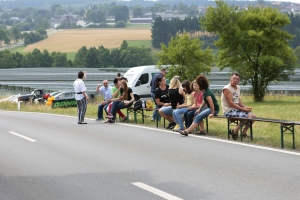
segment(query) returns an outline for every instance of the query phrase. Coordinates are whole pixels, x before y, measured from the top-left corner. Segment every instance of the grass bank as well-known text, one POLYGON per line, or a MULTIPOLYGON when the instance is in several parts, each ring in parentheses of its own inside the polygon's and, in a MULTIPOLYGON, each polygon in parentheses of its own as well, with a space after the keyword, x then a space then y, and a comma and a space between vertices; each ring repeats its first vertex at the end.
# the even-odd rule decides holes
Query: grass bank
MULTIPOLYGON (((258 117, 282 119, 300 121, 299 104, 299 97, 293 96, 267 96, 264 102, 260 103, 254 103, 252 97, 247 96, 243 96, 242 99, 247 106, 252 106, 254 112, 258 117)), ((245 138, 243 142, 260 145, 280 148, 280 124, 261 122, 256 122, 253 126, 253 141, 245 138)), ((55 109, 42 105, 21 105, 21 111, 28 112, 37 112, 77 116, 77 108, 61 108, 55 109)), ((224 119, 209 119, 209 136, 227 139, 227 121, 224 119)), ((97 102, 89 103, 86 115, 89 118, 96 118, 97 114, 97 102)), ((296 150, 300 151, 300 127, 295 125, 295 140, 296 150)), ((2 102, 0 105, 0 109, 5 110, 17 110, 17 105, 12 103, 2 102)), ((285 149, 292 149, 292 134, 285 134, 285 149)), ((150 118, 145 118, 145 126, 157 127, 154 121, 153 123, 150 118)), ((163 119, 159 124, 160 129, 163 127, 163 119)), ((142 125, 140 115, 137 123, 142 125)), ((151 116, 152 112, 146 112, 146 115, 151 116)), ((131 117, 130 123, 134 123, 132 115, 131 117)), ((122 111, 126 114, 126 109, 122 111)), ((220 97, 218 97, 218 101, 220 102, 220 97)))

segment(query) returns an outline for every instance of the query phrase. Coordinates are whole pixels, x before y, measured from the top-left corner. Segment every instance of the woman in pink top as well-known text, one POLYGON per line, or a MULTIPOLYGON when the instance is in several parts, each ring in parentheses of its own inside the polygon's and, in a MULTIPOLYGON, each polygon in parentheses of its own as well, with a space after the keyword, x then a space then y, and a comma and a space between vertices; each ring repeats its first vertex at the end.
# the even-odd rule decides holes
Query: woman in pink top
MULTIPOLYGON (((196 81, 193 81, 192 84, 191 88, 193 91, 192 95, 193 95, 194 98, 193 105, 189 107, 187 111, 184 114, 185 121, 185 125, 188 129, 193 122, 193 120, 195 113, 195 111, 201 106, 203 99, 203 92, 201 91, 199 86, 196 81)), ((200 133, 204 132, 204 125, 203 121, 199 124, 200 126, 200 133)))

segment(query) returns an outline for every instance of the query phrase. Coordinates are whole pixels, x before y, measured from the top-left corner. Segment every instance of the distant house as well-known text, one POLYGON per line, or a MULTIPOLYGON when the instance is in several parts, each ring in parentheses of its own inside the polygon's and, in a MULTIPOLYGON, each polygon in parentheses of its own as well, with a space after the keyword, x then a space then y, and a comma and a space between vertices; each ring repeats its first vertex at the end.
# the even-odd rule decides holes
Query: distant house
POLYGON ((78 15, 73 15, 68 14, 64 15, 57 15, 50 19, 50 24, 51 28, 57 28, 62 22, 67 21, 65 22, 77 23, 78 19, 79 19, 78 15))
POLYGON ((14 21, 19 21, 19 18, 17 17, 11 17, 10 19, 14 21))
POLYGON ((83 20, 78 20, 76 23, 77 26, 86 27, 87 25, 85 21, 83 20))
POLYGON ((150 18, 130 18, 130 23, 133 24, 151 24, 153 20, 152 21, 152 17, 150 18))

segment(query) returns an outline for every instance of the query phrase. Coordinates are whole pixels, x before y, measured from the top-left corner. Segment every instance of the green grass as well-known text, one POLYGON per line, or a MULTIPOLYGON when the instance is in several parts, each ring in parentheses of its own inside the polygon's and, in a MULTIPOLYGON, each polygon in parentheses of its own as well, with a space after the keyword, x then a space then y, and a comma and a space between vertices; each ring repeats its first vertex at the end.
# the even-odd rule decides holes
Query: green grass
POLYGON ((126 29, 151 29, 152 28, 152 24, 126 24, 126 29))
MULTIPOLYGON (((259 117, 281 119, 300 121, 299 104, 299 97, 295 96, 269 96, 265 97, 265 101, 261 103, 254 103, 252 97, 247 96, 243 96, 242 99, 247 106, 252 106, 253 112, 259 117)), ((276 147, 280 148, 280 124, 263 122, 256 122, 253 126, 253 134, 254 140, 246 139, 243 142, 267 146, 276 147)), ((21 111, 28 112, 37 112, 59 114, 74 116, 77 116, 77 108, 59 108, 55 109, 42 105, 27 105, 21 104, 21 111)), ((227 120, 213 118, 209 120, 209 136, 227 139, 227 120)), ((86 117, 95 119, 97 115, 97 101, 99 102, 102 100, 98 99, 95 101, 90 103, 89 102, 86 117)), ((17 105, 14 103, 1 102, 0 105, 0 109, 5 110, 17 110, 17 105)), ((300 151, 300 126, 295 126, 295 138, 296 150, 300 151)), ((286 149, 292 149, 292 134, 285 134, 284 138, 285 142, 284 144, 286 149)), ((145 120, 144 126, 156 127, 156 123, 151 121, 149 116, 145 120)), ((138 115, 138 124, 142 125, 141 115, 138 115)), ((153 112, 146 111, 144 115, 151 116, 153 112)), ((163 128, 163 120, 160 121, 159 128, 163 128)), ((131 117, 130 123, 134 123, 133 114, 131 117)), ((122 111, 126 114, 126 108, 122 111)), ((218 97, 218 101, 220 102, 220 97, 218 97)))
POLYGON ((152 44, 150 40, 137 40, 131 41, 133 40, 127 40, 128 45, 131 46, 135 46, 139 47, 143 46, 147 48, 151 48, 152 46, 152 44))
POLYGON ((67 52, 67 60, 71 60, 74 61, 75 57, 77 53, 78 52, 67 52))
POLYGON ((28 52, 21 52, 27 47, 23 46, 18 46, 20 47, 16 47, 8 49, 11 53, 15 53, 18 52, 22 54, 26 54, 28 52))

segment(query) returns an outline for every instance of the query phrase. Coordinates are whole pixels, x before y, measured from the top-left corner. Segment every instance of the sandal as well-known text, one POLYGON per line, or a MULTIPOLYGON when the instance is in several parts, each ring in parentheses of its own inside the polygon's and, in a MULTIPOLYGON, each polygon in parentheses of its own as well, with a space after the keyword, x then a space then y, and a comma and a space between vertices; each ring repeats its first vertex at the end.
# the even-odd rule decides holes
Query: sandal
POLYGON ((182 130, 178 132, 181 133, 179 134, 186 136, 188 136, 189 133, 185 130, 182 130))
POLYGON ((238 138, 238 134, 233 132, 235 131, 233 129, 229 129, 229 134, 232 136, 233 140, 237 140, 238 138))
POLYGON ((204 131, 199 130, 201 131, 198 132, 194 134, 202 135, 206 135, 206 132, 204 131))

